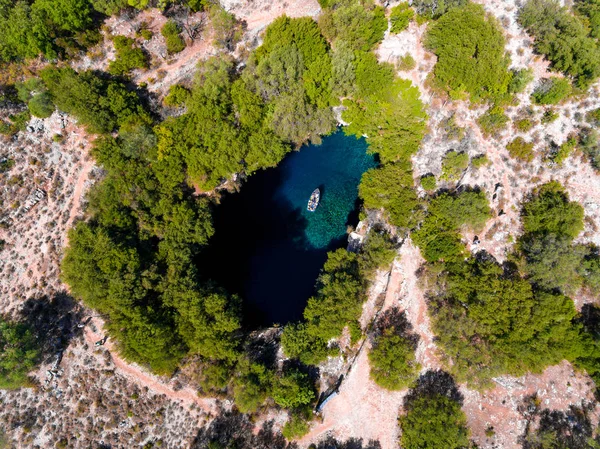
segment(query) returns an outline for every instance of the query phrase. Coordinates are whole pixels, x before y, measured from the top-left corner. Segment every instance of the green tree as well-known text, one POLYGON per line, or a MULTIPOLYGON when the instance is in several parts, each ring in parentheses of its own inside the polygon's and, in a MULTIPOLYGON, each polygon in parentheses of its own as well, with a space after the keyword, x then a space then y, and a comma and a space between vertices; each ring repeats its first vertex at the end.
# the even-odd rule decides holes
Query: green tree
POLYGON ((571 202, 564 188, 557 181, 552 181, 541 186, 536 189, 528 200, 524 203, 521 215, 523 222, 523 227, 526 234, 529 233, 541 235, 548 234, 555 234, 559 236, 566 236, 573 239, 582 231, 584 225, 583 220, 584 214, 582 206, 576 202, 571 202))
POLYGON ((35 366, 39 358, 39 351, 36 345, 35 340, 27 326, 23 324, 14 322, 0 318, 0 388, 7 389, 13 389, 28 385, 28 374, 35 366))
POLYGON ((467 153, 461 152, 457 152, 452 150, 445 155, 442 161, 442 173, 440 178, 444 180, 457 182, 469 165, 469 157, 467 153))
POLYGON ((168 20, 161 29, 161 33, 165 40, 166 47, 169 54, 173 54, 178 53, 184 50, 186 46, 185 42, 180 35, 181 31, 180 27, 177 23, 172 20, 168 20))
POLYGON ((390 15, 391 31, 393 33, 398 33, 407 29, 410 22, 414 16, 414 10, 410 7, 408 3, 400 3, 400 4, 392 8, 390 15))
POLYGON ((556 288, 566 294, 574 294, 582 284, 583 279, 580 274, 582 262, 586 252, 585 248, 571 245, 571 238, 567 236, 558 236, 554 234, 547 234, 541 236, 527 235, 520 240, 520 248, 524 255, 526 264, 524 268, 528 276, 529 281, 542 289, 551 290, 556 288))
POLYGON ((428 32, 425 43, 438 57, 434 70, 436 81, 440 86, 448 90, 451 94, 465 92, 469 94, 474 101, 490 98, 497 98, 506 94, 511 77, 508 67, 511 62, 505 52, 505 40, 499 26, 493 18, 486 16, 483 6, 470 3, 464 6, 452 9, 435 22, 428 32))
POLYGON ((359 195, 367 209, 379 209, 383 208, 391 223, 405 231, 409 230, 415 226, 418 218, 417 212, 421 206, 421 202, 414 191, 412 174, 409 163, 399 162, 395 164, 387 164, 382 167, 369 170, 363 174, 359 188, 359 195))
POLYGON ((238 409, 243 413, 254 413, 264 403, 271 394, 273 382, 273 373, 261 364, 251 361, 244 357, 238 362, 235 376, 233 379, 233 396, 238 409))
POLYGON ((566 7, 562 7, 556 0, 528 0, 519 12, 518 19, 521 26, 535 38, 535 51, 546 56, 551 62, 553 68, 575 78, 578 86, 584 88, 596 79, 600 73, 600 53, 595 39, 589 36, 589 30, 579 18, 571 14, 566 7))
POLYGON ((387 28, 387 22, 384 9, 379 6, 375 6, 372 1, 344 0, 335 0, 329 4, 328 8, 324 9, 319 18, 319 25, 325 37, 331 41, 344 41, 355 50, 368 51, 381 41, 387 28))
MULTIPOLYGON (((374 338, 371 350, 369 351, 370 377, 380 386, 389 390, 400 390, 406 388, 415 381, 420 370, 420 366, 416 361, 415 353, 416 343, 414 336, 409 334, 406 329, 407 325, 404 318, 388 324, 384 314, 382 328, 379 334, 374 338)), ((392 315, 388 312, 387 316, 392 315)))
POLYGON ((272 390, 272 396, 276 404, 284 408, 290 409, 308 405, 315 399, 314 387, 308 375, 297 370, 292 369, 275 377, 272 390))
POLYGON ((436 449, 440 448, 455 449, 467 449, 470 445, 466 416, 462 410, 460 403, 446 396, 434 393, 420 395, 409 402, 405 407, 405 414, 399 417, 401 432, 400 444, 403 449, 436 449))
POLYGON ((143 69, 148 67, 147 57, 139 47, 135 44, 135 40, 124 36, 116 36, 113 38, 113 42, 116 52, 116 59, 109 63, 108 72, 114 75, 126 75, 132 70, 138 68, 143 69))
POLYGON ((570 95, 571 91, 571 86, 568 79, 555 77, 544 79, 539 85, 538 85, 532 94, 533 103, 545 105, 553 105, 558 103, 570 95))

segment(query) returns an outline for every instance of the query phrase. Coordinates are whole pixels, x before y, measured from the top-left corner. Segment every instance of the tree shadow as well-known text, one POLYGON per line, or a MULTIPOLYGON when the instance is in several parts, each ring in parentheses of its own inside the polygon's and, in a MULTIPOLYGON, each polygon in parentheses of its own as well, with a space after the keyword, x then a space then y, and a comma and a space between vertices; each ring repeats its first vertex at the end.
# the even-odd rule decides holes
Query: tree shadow
POLYGON ((375 440, 370 440, 364 444, 362 439, 352 438, 349 439, 344 442, 341 442, 332 437, 329 437, 324 440, 320 442, 316 445, 311 445, 310 448, 319 449, 381 449, 381 445, 379 441, 375 440))
POLYGON ((442 370, 429 370, 420 376, 414 388, 411 389, 404 400, 404 405, 405 409, 411 409, 410 405, 418 398, 423 397, 439 395, 448 397, 462 406, 464 398, 451 375, 442 370))
POLYGON ((593 428, 589 414, 595 408, 593 403, 585 403, 580 406, 571 405, 568 410, 563 411, 559 410, 539 409, 539 399, 534 395, 525 399, 519 408, 523 416, 527 419, 526 430, 520 439, 523 449, 542 449, 548 447, 558 447, 566 449, 587 449, 592 447, 590 443, 593 433, 593 428))
POLYGON ((200 429, 190 449, 204 449, 212 447, 219 448, 254 449, 298 449, 297 443, 288 443, 281 434, 273 430, 273 421, 265 422, 258 433, 254 434, 254 423, 250 420, 248 416, 234 411, 222 411, 207 427, 200 429))
POLYGON ((397 307, 393 307, 382 313, 378 318, 375 324, 371 338, 373 342, 388 329, 393 329, 394 333, 401 336, 411 342, 412 346, 416 348, 419 340, 418 334, 412 332, 413 328, 411 323, 407 319, 405 310, 401 310, 397 307))
POLYGON ((82 334, 82 329, 77 328, 77 324, 81 322, 84 313, 82 307, 70 296, 64 292, 56 294, 52 297, 30 298, 26 300, 21 311, 23 321, 31 331, 41 355, 42 362, 48 362, 66 349, 72 339, 82 334))

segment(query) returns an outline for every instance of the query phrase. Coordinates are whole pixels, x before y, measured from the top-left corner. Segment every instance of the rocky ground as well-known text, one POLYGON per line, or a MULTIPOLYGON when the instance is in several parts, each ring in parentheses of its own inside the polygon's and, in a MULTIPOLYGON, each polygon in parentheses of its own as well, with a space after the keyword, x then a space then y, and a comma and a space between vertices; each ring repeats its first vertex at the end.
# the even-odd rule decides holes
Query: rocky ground
MULTIPOLYGON (((162 379, 120 359, 109 340, 103 347, 94 344, 103 337, 101 317, 95 317, 85 329, 76 327, 83 317, 91 315, 69 298, 59 278, 59 263, 70 226, 81 216, 86 190, 101 173, 87 154, 93 137, 86 134, 70 117, 56 113, 46 120, 32 119, 26 130, 0 142, 0 158, 14 161, 14 167, 0 175, 0 238, 7 243, 0 255, 0 308, 8 314, 27 314, 28 319, 54 323, 48 327, 40 326, 38 338, 44 340, 44 363, 36 374, 37 386, 15 392, 0 391, 0 421, 16 447, 45 448, 64 442, 74 448, 88 448, 98 444, 116 447, 139 447, 148 443, 167 448, 189 447, 198 431, 221 407, 230 408, 230 403, 200 398, 177 379, 162 379)), ((415 179, 428 172, 440 175, 442 157, 450 148, 466 151, 472 156, 485 153, 492 164, 477 170, 469 167, 459 184, 482 187, 497 214, 478 235, 482 243, 472 246, 473 234, 464 235, 474 252, 483 249, 503 261, 520 229, 518 214, 521 202, 531 187, 555 178, 566 186, 572 199, 580 202, 585 210, 587 228, 579 240, 600 244, 600 235, 596 230, 600 217, 600 177, 579 154, 572 155, 562 166, 552 166, 542 158, 551 141, 560 145, 580 124, 580 113, 600 107, 597 91, 584 100, 576 99, 556 108, 560 118, 547 126, 539 123, 543 109, 530 104, 529 95, 539 80, 549 75, 547 62, 532 54, 530 38, 516 25, 516 0, 481 2, 504 26, 514 68, 534 67, 535 80, 507 113, 513 119, 527 112, 537 124, 525 134, 510 127, 495 137, 484 137, 475 121, 485 110, 436 96, 425 83, 436 59, 422 47, 422 39, 426 26, 412 25, 398 36, 387 35, 378 52, 380 59, 392 62, 409 53, 417 62, 416 69, 398 73, 419 86, 430 117, 429 132, 414 160, 415 179), (510 158, 504 146, 518 134, 535 143, 536 158, 530 164, 519 164, 510 158), (449 139, 443 124, 452 114, 465 133, 461 141, 449 139)), ((482 393, 460 386, 473 438, 481 448, 517 448, 527 421, 519 410, 526 398, 536 393, 542 407, 560 410, 594 400, 592 381, 565 362, 536 375, 497 378, 495 388, 482 393)), ((342 373, 347 376, 337 395, 327 403, 320 419, 300 442, 301 448, 325 438, 378 440, 383 449, 397 448, 398 433, 397 419, 406 391, 392 393, 382 390, 369 379, 368 340, 361 349, 346 348, 346 358, 334 358, 322 366, 323 386, 332 385, 342 373)), ((409 239, 402 246, 390 272, 377 273, 360 321, 366 329, 378 313, 397 306, 403 311, 420 339, 416 356, 424 371, 441 367, 428 319, 425 297, 417 275, 423 260, 409 239)), ((151 57, 150 70, 133 73, 135 82, 146 82, 150 91, 162 96, 172 84, 190 78, 198 61, 214 53, 210 26, 204 13, 193 15, 190 23, 203 25, 196 39, 187 38, 188 47, 174 58, 168 57, 159 31, 165 19, 154 9, 132 17, 110 18, 103 33, 133 36, 144 21, 155 36, 141 44, 151 57)), ((222 0, 223 6, 245 22, 246 32, 243 45, 253 45, 269 22, 283 13, 293 16, 316 16, 320 10, 317 1, 222 0)), ((78 61, 77 68, 105 69, 113 47, 107 40, 78 61)), ((257 422, 274 419, 277 427, 285 421, 285 415, 275 412, 257 422)), ((582 293, 575 299, 578 306, 596 299, 582 293)), ((600 408, 595 404, 591 415, 596 424, 600 416, 600 408)))

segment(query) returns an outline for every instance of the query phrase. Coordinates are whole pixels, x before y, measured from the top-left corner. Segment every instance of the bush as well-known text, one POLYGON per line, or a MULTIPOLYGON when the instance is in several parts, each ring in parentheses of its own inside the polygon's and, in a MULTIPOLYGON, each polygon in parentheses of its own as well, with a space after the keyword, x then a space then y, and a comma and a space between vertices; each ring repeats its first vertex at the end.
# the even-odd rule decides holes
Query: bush
POLYGON ((459 180, 462 175, 469 165, 469 155, 463 152, 452 151, 447 152, 442 161, 442 173, 440 177, 443 180, 454 182, 459 180))
POLYGON ((531 119, 527 118, 523 119, 522 119, 515 121, 515 127, 518 131, 526 133, 527 132, 533 128, 534 124, 531 119))
POLYGON ((415 60, 410 54, 407 54, 401 57, 400 57, 397 63, 397 66, 398 70, 403 71, 409 71, 415 68, 417 64, 415 60))
POLYGON ((430 19, 436 19, 443 15, 450 10, 454 8, 461 7, 467 4, 469 0, 448 0, 444 1, 434 0, 413 0, 412 5, 419 15, 423 16, 430 19))
POLYGON ((233 396, 238 409, 243 413, 254 413, 263 404, 270 395, 273 382, 273 373, 261 364, 253 362, 244 357, 238 363, 237 368, 237 372, 233 380, 233 396))
POLYGON ((282 432, 283 436, 288 440, 293 440, 298 439, 302 437, 308 433, 310 428, 307 420, 302 416, 298 414, 292 414, 288 420, 283 427, 282 432))
POLYGON ((532 101, 537 104, 548 105, 552 105, 557 104, 570 95, 571 91, 571 86, 568 80, 565 78, 552 77, 541 81, 532 94, 532 101))
POLYGON ((487 166, 491 164, 491 162, 487 157, 487 155, 483 154, 481 154, 476 156, 471 159, 471 164, 473 168, 478 169, 483 168, 481 167, 487 166))
POLYGON ((180 34, 181 30, 179 25, 172 20, 168 20, 163 26, 161 30, 161 33, 165 39, 167 50, 169 54, 174 54, 180 52, 185 49, 186 45, 184 40, 181 38, 180 34))
POLYGON ((512 94, 520 93, 524 91, 529 83, 531 83, 534 79, 533 69, 529 68, 526 69, 512 70, 512 77, 508 86, 508 92, 512 94))
POLYGON ((414 15, 414 10, 410 7, 408 3, 401 3, 391 9, 390 17, 391 27, 391 33, 396 34, 401 32, 408 28, 409 22, 413 19, 414 15))
POLYGON ((421 184, 422 188, 428 191, 432 191, 436 189, 437 185, 436 179, 434 175, 432 174, 427 174, 421 177, 421 184))
POLYGON ((504 112, 504 109, 498 106, 494 106, 489 109, 481 116, 477 120, 478 123, 481 129, 486 136, 496 135, 505 128, 510 119, 504 112))
POLYGON ((578 145, 577 139, 571 136, 567 141, 560 145, 557 152, 552 156, 552 160, 557 164, 562 164, 572 153, 576 149, 578 145))
POLYGON ((48 92, 42 92, 36 94, 29 100, 28 105, 29 110, 32 115, 41 118, 46 118, 51 116, 55 109, 51 96, 48 92))
POLYGON ((522 137, 517 137, 507 144, 506 148, 512 158, 518 159, 522 161, 529 162, 533 161, 534 155, 533 148, 534 144, 530 142, 526 142, 522 137))
POLYGON ((436 82, 447 91, 458 93, 467 92, 473 101, 500 97, 506 94, 511 77, 508 68, 510 60, 505 53, 505 42, 501 29, 494 19, 486 15, 482 5, 470 4, 452 9, 431 26, 425 41, 426 47, 434 52, 438 58, 434 71, 436 82))
POLYGON ((114 75, 126 75, 132 70, 137 68, 141 69, 149 67, 146 56, 141 49, 135 44, 135 40, 124 36, 116 36, 113 38, 113 42, 116 52, 116 59, 109 63, 108 72, 114 75))
POLYGON ((190 91, 186 88, 179 84, 175 84, 169 87, 169 93, 164 99, 164 104, 168 106, 175 107, 179 107, 184 105, 187 100, 190 96, 190 91))
POLYGON ((397 254, 395 246, 386 232, 379 232, 375 229, 372 229, 367 236, 359 255, 359 269, 362 276, 368 279, 377 269, 386 269, 391 265, 397 254))
POLYGON ((600 108, 596 108, 598 109, 591 110, 586 113, 586 119, 591 125, 596 126, 600 126, 600 108))
POLYGON ((30 329, 25 324, 11 322, 0 317, 0 388, 5 389, 13 389, 28 385, 29 381, 27 375, 35 366, 39 359, 40 353, 30 329))
POLYGON ((548 124, 558 119, 559 115, 557 112, 552 109, 546 109, 541 119, 541 123, 544 124, 548 124))

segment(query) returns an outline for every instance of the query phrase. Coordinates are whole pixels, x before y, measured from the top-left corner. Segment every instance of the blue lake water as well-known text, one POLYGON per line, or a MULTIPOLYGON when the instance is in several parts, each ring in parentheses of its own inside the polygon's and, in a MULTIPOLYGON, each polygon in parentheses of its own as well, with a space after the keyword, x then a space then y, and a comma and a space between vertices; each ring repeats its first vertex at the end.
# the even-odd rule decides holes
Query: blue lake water
POLYGON ((214 210, 215 232, 208 249, 202 258, 205 262, 200 267, 204 274, 243 298, 246 324, 254 326, 281 324, 300 319, 308 298, 314 293, 314 285, 329 250, 345 246, 347 241, 347 225, 357 223, 357 200, 358 186, 362 173, 377 165, 374 157, 366 153, 367 145, 364 139, 357 139, 339 132, 324 138, 322 145, 310 145, 290 154, 275 168, 256 173, 245 182, 239 192, 226 195, 214 210), (307 202, 313 190, 319 186, 322 200, 315 212, 306 211, 307 202))

